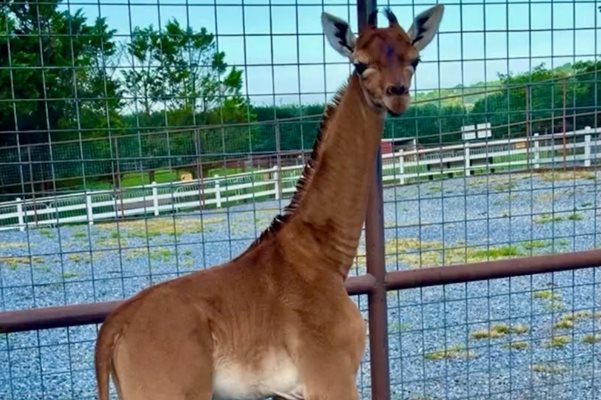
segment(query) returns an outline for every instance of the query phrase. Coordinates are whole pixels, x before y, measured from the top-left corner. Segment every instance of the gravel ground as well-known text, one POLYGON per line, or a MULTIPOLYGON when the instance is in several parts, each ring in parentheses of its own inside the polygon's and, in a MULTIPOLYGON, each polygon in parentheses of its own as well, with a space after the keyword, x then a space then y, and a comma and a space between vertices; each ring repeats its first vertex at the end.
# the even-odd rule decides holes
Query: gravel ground
MULTIPOLYGON (((601 268, 412 290, 389 293, 390 367, 393 399, 601 399, 601 268)), ((228 260, 246 247, 285 203, 270 201, 222 210, 185 214, 131 223, 113 223, 32 230, 0 232, 0 310, 6 310, 118 299, 130 295, 149 284, 228 260)), ((384 189, 387 269, 394 270, 524 255, 596 248, 597 234, 598 177, 592 173, 580 173, 576 176, 521 175, 463 178, 384 189)), ((75 399, 94 398, 93 349, 96 326, 88 326, 0 336, 0 399, 75 399)), ((369 399, 369 365, 367 356, 358 379, 364 398, 369 399)), ((364 257, 358 256, 352 275, 364 273, 364 257)), ((367 309, 365 297, 356 297, 361 310, 367 309)))

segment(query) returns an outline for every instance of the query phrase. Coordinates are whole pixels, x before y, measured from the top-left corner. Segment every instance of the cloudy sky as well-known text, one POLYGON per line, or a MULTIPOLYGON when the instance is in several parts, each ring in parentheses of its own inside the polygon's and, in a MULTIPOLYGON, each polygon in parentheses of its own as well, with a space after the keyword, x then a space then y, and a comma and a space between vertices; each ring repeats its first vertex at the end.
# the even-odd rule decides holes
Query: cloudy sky
MULTIPOLYGON (((106 17, 110 27, 116 29, 119 40, 126 40, 135 26, 163 26, 169 19, 176 18, 183 25, 189 25, 196 29, 204 27, 217 35, 219 49, 225 51, 227 63, 244 69, 245 91, 255 103, 278 103, 323 102, 345 79, 349 71, 348 63, 328 46, 321 32, 320 13, 324 10, 349 20, 356 31, 355 4, 334 0, 319 1, 313 0, 214 0, 65 0, 64 6, 73 9, 81 8, 90 20, 100 15, 106 17)), ((595 1, 586 0, 562 1, 487 0, 461 1, 442 1, 446 8, 439 35, 422 54, 422 60, 413 85, 414 90, 425 91, 496 79, 498 73, 526 71, 543 62, 548 66, 556 66, 582 59, 593 59, 600 52, 599 33, 595 31, 600 15, 595 1)), ((380 2, 380 6, 390 5, 403 27, 408 28, 416 14, 434 3, 404 1, 380 2)))

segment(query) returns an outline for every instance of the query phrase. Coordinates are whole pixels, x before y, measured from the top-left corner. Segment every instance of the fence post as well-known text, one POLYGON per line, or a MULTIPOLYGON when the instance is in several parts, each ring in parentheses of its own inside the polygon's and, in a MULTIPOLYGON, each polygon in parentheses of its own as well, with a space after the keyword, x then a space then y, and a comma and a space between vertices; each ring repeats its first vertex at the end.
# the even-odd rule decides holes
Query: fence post
POLYGON ((280 193, 281 184, 280 186, 278 167, 277 165, 276 165, 272 167, 273 173, 274 186, 275 194, 275 200, 279 200, 281 197, 281 191, 280 193))
POLYGON ((540 166, 540 152, 539 148, 540 144, 538 139, 539 135, 539 133, 534 133, 534 168, 539 170, 540 166))
POLYGON ((159 215, 159 209, 158 192, 156 180, 151 183, 152 188, 153 204, 154 211, 154 215, 157 216, 159 215))
MULTIPOLYGON (((382 163, 382 155, 381 146, 378 146, 375 165, 374 164, 372 186, 369 192, 365 225, 366 256, 367 272, 375 278, 374 286, 368 295, 369 329, 370 368, 371 382, 371 399, 376 400, 390 400, 390 380, 388 334, 388 320, 384 239, 382 163)), ((359 0, 357 4, 357 19, 360 33, 369 28, 368 16, 377 8, 377 0, 359 0)), ((377 18, 373 18, 375 23, 377 18)))
POLYGON ((400 148, 399 153, 399 183, 400 185, 404 185, 405 183, 404 170, 404 150, 400 148))
POLYGON ((471 174, 470 166, 471 162, 470 157, 470 149, 469 144, 466 143, 465 146, 465 153, 464 157, 465 167, 465 174, 466 176, 470 176, 471 174))
POLYGON ((584 141, 585 145, 584 150, 584 166, 586 167, 590 167, 591 165, 591 135, 587 134, 584 141))
POLYGON ((86 211, 88 223, 89 225, 93 225, 94 224, 94 220, 93 207, 92 197, 89 191, 86 191, 85 197, 86 199, 86 211))
POLYGON ((214 175, 215 181, 215 192, 216 206, 217 208, 221 208, 222 205, 221 200, 221 195, 220 184, 219 175, 214 175))
POLYGON ((16 204, 18 221, 19 229, 20 231, 24 231, 25 227, 24 220, 23 207, 21 198, 17 197, 16 200, 16 204))

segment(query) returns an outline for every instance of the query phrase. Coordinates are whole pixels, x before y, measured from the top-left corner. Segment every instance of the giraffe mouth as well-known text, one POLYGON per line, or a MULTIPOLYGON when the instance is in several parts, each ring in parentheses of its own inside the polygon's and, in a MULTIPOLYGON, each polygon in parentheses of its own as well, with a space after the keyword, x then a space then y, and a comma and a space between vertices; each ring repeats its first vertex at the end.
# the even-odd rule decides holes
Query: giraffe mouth
POLYGON ((410 102, 410 95, 401 95, 399 96, 384 96, 383 102, 388 113, 390 116, 397 117, 403 114, 408 107, 410 102))

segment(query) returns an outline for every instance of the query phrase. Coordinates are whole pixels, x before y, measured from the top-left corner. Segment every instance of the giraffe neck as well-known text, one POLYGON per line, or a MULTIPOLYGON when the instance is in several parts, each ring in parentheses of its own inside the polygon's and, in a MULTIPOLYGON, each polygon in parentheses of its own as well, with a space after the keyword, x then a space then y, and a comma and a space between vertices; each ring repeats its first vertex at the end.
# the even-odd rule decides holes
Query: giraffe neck
POLYGON ((367 103, 356 75, 352 75, 345 90, 341 93, 340 102, 325 125, 317 153, 312 165, 314 169, 295 208, 293 216, 281 233, 280 238, 292 240, 295 257, 302 256, 303 264, 308 265, 307 258, 313 258, 314 264, 322 267, 333 268, 346 277, 356 253, 362 228, 366 214, 368 192, 371 186, 377 152, 380 142, 384 115, 373 110, 367 103))

